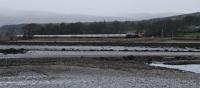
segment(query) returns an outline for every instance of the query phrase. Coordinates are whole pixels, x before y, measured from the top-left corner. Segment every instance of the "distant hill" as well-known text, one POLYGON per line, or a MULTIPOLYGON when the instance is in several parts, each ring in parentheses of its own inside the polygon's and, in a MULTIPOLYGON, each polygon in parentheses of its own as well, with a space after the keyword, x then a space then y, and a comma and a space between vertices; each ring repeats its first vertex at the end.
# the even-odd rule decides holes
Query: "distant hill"
MULTIPOLYGON (((15 33, 22 34, 22 29, 28 31, 29 31, 33 34, 38 34, 47 35, 51 34, 55 35, 60 34, 99 34, 97 33, 104 34, 109 34, 135 32, 145 32, 146 36, 162 36, 160 35, 167 36, 175 36, 179 34, 196 32, 200 32, 200 12, 196 12, 198 13, 185 14, 173 16, 156 18, 151 19, 147 19, 139 21, 119 21, 105 22, 103 19, 102 22, 89 22, 67 23, 61 23, 61 22, 50 24, 43 24, 39 23, 35 24, 31 24, 11 25, 6 25, 0 28, 0 31, 4 32, 7 31, 7 32, 11 31, 12 34, 13 29, 15 33)), ((84 18, 85 20, 94 19, 93 17, 87 17, 89 18, 84 18)), ((53 19, 48 19, 49 21, 53 21, 53 19)), ((74 19, 77 17, 79 16, 75 16, 74 19)), ((82 17, 84 16, 80 16, 80 18, 82 17)))
POLYGON ((175 15, 178 13, 164 13, 152 14, 148 13, 134 14, 117 14, 113 16, 94 16, 90 15, 74 14, 59 14, 50 12, 32 11, 21 11, 6 9, 0 9, 1 10, 0 15, 0 26, 5 25, 21 24, 30 23, 59 23, 63 22, 67 23, 78 22, 88 22, 105 21, 134 21, 156 18, 161 17, 165 17, 175 15))
POLYGON ((173 16, 183 14, 181 13, 139 13, 135 14, 120 14, 114 15, 118 17, 123 17, 131 19, 134 19, 134 21, 147 20, 155 18, 160 18, 173 16))
MULTIPOLYGON (((194 33, 200 33, 200 12, 196 12, 196 13, 185 14, 173 16, 161 18, 157 18, 148 20, 141 21, 139 22, 143 24, 147 24, 146 27, 148 27, 151 23, 151 26, 154 26, 152 27, 150 27, 149 30, 154 31, 155 34, 156 30, 159 34, 161 31, 162 30, 166 31, 165 34, 167 35, 172 35, 172 33, 176 34, 177 36, 180 32, 181 34, 194 33), (171 31, 171 34, 170 33, 171 31)), ((199 36, 200 38, 200 35, 199 36)))
POLYGON ((30 23, 59 23, 63 22, 67 23, 78 22, 88 22, 105 21, 114 21, 116 20, 121 21, 132 20, 124 17, 117 17, 101 16, 93 16, 89 15, 75 14, 59 14, 47 12, 31 11, 23 11, 25 12, 19 11, 6 11, 2 12, 1 10, 0 15, 0 26, 5 25, 19 24, 30 23))

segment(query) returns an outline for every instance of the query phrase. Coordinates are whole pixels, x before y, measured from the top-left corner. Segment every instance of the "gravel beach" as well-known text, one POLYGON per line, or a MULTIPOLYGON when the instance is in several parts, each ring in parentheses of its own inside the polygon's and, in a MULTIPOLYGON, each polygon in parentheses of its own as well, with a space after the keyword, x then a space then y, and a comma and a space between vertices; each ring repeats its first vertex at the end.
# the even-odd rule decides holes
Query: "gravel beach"
POLYGON ((22 66, 0 67, 0 88, 199 88, 200 84, 200 75, 198 74, 191 73, 187 72, 182 72, 173 70, 153 69, 138 69, 120 70, 107 68, 107 69, 102 68, 86 67, 75 66, 63 65, 26 65, 22 66))

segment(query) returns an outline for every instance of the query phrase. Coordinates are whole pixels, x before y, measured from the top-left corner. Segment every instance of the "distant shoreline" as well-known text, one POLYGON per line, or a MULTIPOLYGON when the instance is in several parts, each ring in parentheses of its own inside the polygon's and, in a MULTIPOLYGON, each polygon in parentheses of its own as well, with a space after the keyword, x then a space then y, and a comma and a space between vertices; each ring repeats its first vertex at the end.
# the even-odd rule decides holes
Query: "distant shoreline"
POLYGON ((161 42, 157 43, 133 43, 127 42, 129 43, 124 42, 126 43, 120 42, 94 42, 96 41, 92 42, 83 42, 85 41, 81 42, 82 41, 78 42, 72 42, 74 41, 66 42, 49 41, 47 42, 48 41, 44 42, 41 41, 37 42, 0 42, 0 45, 48 45, 52 46, 50 45, 65 46, 159 46, 163 47, 161 46, 172 47, 199 47, 200 43, 175 43, 177 42, 173 43, 159 43, 161 42))

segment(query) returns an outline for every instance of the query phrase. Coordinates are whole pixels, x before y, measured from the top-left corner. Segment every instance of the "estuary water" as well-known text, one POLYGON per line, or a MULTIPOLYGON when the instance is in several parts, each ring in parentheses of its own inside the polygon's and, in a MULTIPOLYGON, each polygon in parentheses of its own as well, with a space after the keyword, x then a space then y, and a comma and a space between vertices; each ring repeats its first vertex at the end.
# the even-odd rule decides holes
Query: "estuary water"
POLYGON ((149 64, 152 66, 164 67, 169 68, 181 70, 186 71, 197 73, 199 73, 200 75, 200 71, 199 67, 200 69, 200 64, 196 64, 184 65, 172 65, 158 64, 149 64))
POLYGON ((27 49, 28 51, 27 53, 23 54, 4 54, 0 53, 0 58, 32 58, 51 57, 116 57, 133 55, 134 56, 200 56, 200 49, 198 48, 192 48, 184 47, 186 48, 174 47, 149 47, 139 46, 135 47, 121 46, 37 46, 19 45, 0 45, 0 49, 8 49, 12 48, 17 49, 27 49))

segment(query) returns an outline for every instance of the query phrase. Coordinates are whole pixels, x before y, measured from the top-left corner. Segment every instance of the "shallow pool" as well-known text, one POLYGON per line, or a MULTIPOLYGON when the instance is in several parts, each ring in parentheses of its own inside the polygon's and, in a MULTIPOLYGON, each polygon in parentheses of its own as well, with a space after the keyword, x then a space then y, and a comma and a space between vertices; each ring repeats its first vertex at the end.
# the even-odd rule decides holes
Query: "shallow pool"
POLYGON ((196 73, 200 73, 200 64, 196 64, 184 65, 172 65, 158 64, 149 64, 152 66, 164 67, 169 68, 176 69, 180 70, 193 72, 196 73))

